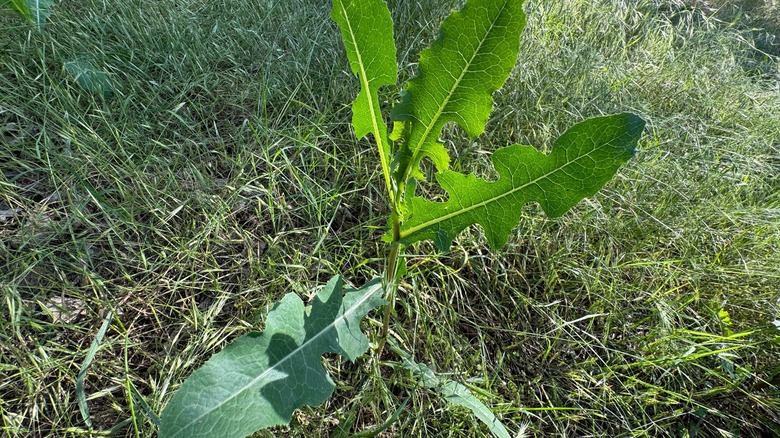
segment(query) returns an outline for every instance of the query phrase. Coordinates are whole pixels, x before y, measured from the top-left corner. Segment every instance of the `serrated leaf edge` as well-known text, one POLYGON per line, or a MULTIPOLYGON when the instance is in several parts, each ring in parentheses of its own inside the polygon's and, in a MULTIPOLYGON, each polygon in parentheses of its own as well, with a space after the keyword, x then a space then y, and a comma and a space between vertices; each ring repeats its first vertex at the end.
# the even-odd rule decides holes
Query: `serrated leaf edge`
MULTIPOLYGON (((618 136, 609 141, 604 143, 582 155, 577 156, 574 160, 566 161, 563 165, 552 168, 550 171, 508 191, 483 201, 466 207, 460 208, 452 212, 413 226, 409 228, 401 227, 399 240, 407 244, 411 243, 407 239, 416 233, 440 223, 502 199, 528 187, 546 178, 555 173, 563 171, 566 167, 574 164, 600 150, 607 147, 614 147, 616 143, 620 142, 622 136, 618 136)), ((449 201, 437 202, 431 201, 419 196, 410 196, 407 201, 410 206, 412 203, 412 199, 419 200, 430 204, 443 205, 449 201)), ((443 173, 456 173, 466 177, 471 176, 487 184, 496 183, 497 181, 492 182, 470 175, 465 175, 450 170, 443 173)), ((610 117, 615 117, 636 116, 629 113, 622 113, 611 116, 597 117, 603 119, 610 117)), ((535 149, 531 146, 516 144, 499 149, 499 151, 515 147, 523 147, 535 149)), ((635 152, 636 143, 629 145, 632 156, 635 152)), ((410 191, 414 191, 414 184, 410 184, 410 191)), ((545 155, 548 160, 552 153, 545 155)), ((597 118, 593 118, 580 123, 584 123, 597 118)), ((414 212, 410 210, 410 214, 414 214, 414 212)), ((562 137, 567 134, 565 133, 560 136, 562 137)), ((479 222, 472 222, 471 225, 479 222)), ((501 179, 505 175, 500 175, 501 179)), ((644 126, 644 120, 641 125, 644 126)), ((497 166, 493 163, 494 168, 497 166)))
MULTIPOLYGON (((409 149, 412 153, 408 166, 405 170, 402 178, 404 182, 416 174, 423 175, 418 171, 419 163, 424 155, 419 155, 425 148, 426 144, 436 144, 437 140, 432 141, 428 140, 452 97, 459 88, 462 81, 466 74, 470 72, 470 68, 488 37, 480 39, 478 45, 473 52, 471 57, 465 65, 455 82, 448 92, 446 97, 437 110, 437 111, 418 142, 414 147, 409 149)), ((443 146, 441 146, 447 156, 445 162, 440 163, 435 161, 439 172, 445 171, 449 166, 449 156, 443 146), (439 169, 439 165, 444 166, 439 169)), ((501 13, 497 13, 484 35, 487 36, 496 27, 496 23, 501 15, 501 13)), ((504 2, 502 10, 506 8, 509 0, 504 2)))
MULTIPOLYGON (((333 8, 340 7, 341 11, 341 15, 344 19, 354 52, 357 57, 357 63, 359 66, 359 72, 354 72, 359 78, 361 85, 361 92, 365 92, 368 105, 372 127, 372 133, 376 142, 380 158, 384 178, 391 204, 395 203, 395 198, 392 179, 390 173, 390 164, 391 150, 390 141, 388 140, 387 127, 383 120, 381 110, 378 105, 378 98, 376 93, 371 93, 370 81, 366 70, 360 45, 356 38, 356 34, 352 26, 352 21, 343 0, 337 0, 333 2, 333 8)), ((360 97, 359 93, 356 100, 360 97)), ((336 21, 334 16, 332 19, 336 21)))

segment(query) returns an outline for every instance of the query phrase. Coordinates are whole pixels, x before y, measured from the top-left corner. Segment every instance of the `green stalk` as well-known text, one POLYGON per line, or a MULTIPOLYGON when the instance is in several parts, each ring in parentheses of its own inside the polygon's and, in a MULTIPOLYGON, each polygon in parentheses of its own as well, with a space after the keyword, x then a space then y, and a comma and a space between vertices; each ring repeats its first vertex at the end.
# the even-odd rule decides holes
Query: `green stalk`
POLYGON ((393 241, 391 244, 390 251, 386 259, 385 273, 384 278, 385 299, 387 302, 383 308, 382 321, 383 322, 377 349, 377 357, 380 357, 388 335, 390 318, 392 312, 394 308, 395 296, 398 285, 398 268, 402 251, 402 246, 399 241, 400 239, 400 221, 395 209, 391 214, 391 219, 393 227, 393 241))

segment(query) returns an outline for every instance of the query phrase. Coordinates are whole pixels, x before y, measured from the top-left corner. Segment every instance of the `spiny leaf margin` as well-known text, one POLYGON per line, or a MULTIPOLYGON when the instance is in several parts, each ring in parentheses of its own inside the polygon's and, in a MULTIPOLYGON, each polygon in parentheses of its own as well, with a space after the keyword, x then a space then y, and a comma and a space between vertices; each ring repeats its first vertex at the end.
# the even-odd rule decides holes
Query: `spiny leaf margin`
POLYGON ((390 172, 390 163, 393 155, 392 146, 388 138, 387 127, 382 117, 378 96, 380 86, 395 85, 397 81, 396 49, 393 37, 393 25, 390 13, 385 2, 381 0, 333 0, 331 17, 339 26, 352 73, 360 80, 361 89, 352 106, 352 124, 357 138, 361 139, 371 132, 374 136, 377 146, 389 195, 393 198, 392 182, 390 172))
POLYGON ((472 224, 481 224, 491 248, 500 248, 505 244, 511 231, 518 223, 521 208, 528 202, 537 201, 548 216, 558 218, 584 198, 594 194, 613 177, 619 167, 632 157, 646 122, 638 116, 628 113, 592 118, 573 126, 557 139, 549 156, 530 146, 515 145, 500 149, 493 154, 492 162, 499 176, 497 181, 491 182, 452 171, 436 174, 437 180, 450 198, 445 202, 435 202, 413 195, 416 184, 407 186, 409 203, 408 218, 401 226, 401 243, 407 245, 430 238, 441 251, 446 252, 458 233, 472 224))
POLYGON ((437 138, 446 122, 455 122, 472 138, 482 133, 492 109, 492 93, 503 85, 517 61, 519 49, 519 37, 525 26, 525 14, 522 8, 524 0, 469 0, 460 11, 455 11, 442 23, 439 36, 431 47, 421 51, 417 76, 411 79, 403 92, 403 100, 391 111, 391 118, 397 123, 398 131, 404 133, 404 145, 397 157, 400 178, 405 181, 409 178, 424 179, 419 167, 420 161, 426 156, 431 158, 440 173, 449 167, 449 155, 437 138))
POLYGON ((384 304, 382 281, 376 278, 358 290, 344 289, 341 278, 337 275, 316 295, 309 311, 299 297, 293 293, 287 294, 267 315, 265 330, 244 335, 215 355, 187 379, 171 400, 162 415, 159 433, 160 438, 221 437, 242 437, 264 428, 289 423, 293 411, 304 404, 312 406, 321 404, 330 397, 335 386, 322 364, 322 355, 327 352, 337 353, 353 361, 368 349, 368 340, 360 329, 360 320, 372 309, 384 304))

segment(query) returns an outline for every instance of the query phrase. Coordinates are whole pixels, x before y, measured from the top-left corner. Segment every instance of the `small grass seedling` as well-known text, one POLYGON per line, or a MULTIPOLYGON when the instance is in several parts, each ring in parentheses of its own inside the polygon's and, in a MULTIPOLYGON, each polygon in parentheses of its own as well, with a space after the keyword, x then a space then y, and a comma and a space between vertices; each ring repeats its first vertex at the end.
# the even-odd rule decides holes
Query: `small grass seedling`
MULTIPOLYGON (((275 425, 288 424, 294 410, 303 405, 317 406, 330 398, 335 386, 322 365, 322 354, 332 352, 353 360, 367 352, 370 342, 359 326, 363 316, 384 304, 383 327, 376 344, 377 357, 383 349, 391 316, 393 299, 403 268, 403 250, 418 241, 431 240, 442 251, 447 251, 458 232, 479 223, 491 248, 501 248, 518 222, 521 208, 528 202, 537 202, 549 217, 559 217, 584 198, 595 194, 633 154, 645 124, 640 117, 627 113, 590 119, 573 126, 556 140, 548 156, 527 145, 513 145, 495 151, 491 159, 498 178, 491 181, 449 170, 449 154, 438 138, 445 125, 454 121, 470 138, 477 138, 484 130, 493 105, 492 94, 504 84, 517 60, 520 36, 526 23, 522 0, 471 0, 443 22, 438 39, 420 54, 417 75, 404 86, 401 99, 391 110, 392 132, 388 129, 379 104, 379 88, 396 85, 398 69, 390 13, 383 0, 333 0, 332 17, 340 28, 351 70, 360 82, 360 90, 352 105, 352 125, 358 140, 372 134, 379 155, 390 214, 385 239, 389 245, 383 275, 356 289, 345 287, 339 275, 330 280, 307 307, 296 294, 288 294, 267 314, 264 331, 246 334, 212 357, 185 381, 161 415, 160 437, 240 437, 275 425), (418 194, 418 183, 425 180, 422 165, 428 158, 436 168, 435 180, 446 193, 446 201, 430 199, 418 194)), ((489 429, 497 436, 508 436, 503 426, 489 429)), ((435 381, 425 368, 420 373, 435 381)))

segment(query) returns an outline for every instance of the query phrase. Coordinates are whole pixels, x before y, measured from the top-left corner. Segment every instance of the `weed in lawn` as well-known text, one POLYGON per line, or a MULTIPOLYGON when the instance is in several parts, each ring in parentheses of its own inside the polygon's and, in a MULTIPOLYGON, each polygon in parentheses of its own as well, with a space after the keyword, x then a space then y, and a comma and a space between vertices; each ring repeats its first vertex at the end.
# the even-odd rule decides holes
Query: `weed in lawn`
MULTIPOLYGON (((41 35, 13 14, 0 14, 0 211, 0 312, 0 411, 6 436, 83 436, 85 426, 75 402, 75 377, 106 313, 125 297, 87 373, 84 385, 95 430, 105 431, 133 416, 139 427, 122 429, 120 436, 154 436, 154 429, 124 383, 130 380, 157 413, 183 378, 228 341, 264 323, 260 311, 292 288, 301 293, 338 271, 359 284, 377 274, 379 239, 383 225, 381 174, 372 151, 353 141, 346 124, 353 91, 335 26, 327 21, 328 6, 301 2, 112 2, 59 2, 41 35), (60 63, 84 53, 112 77, 120 96, 104 105, 75 86, 60 63), (106 191, 132 216, 121 220, 94 202, 81 182, 86 174, 96 191, 106 191), (55 322, 46 309, 63 297, 86 304, 72 322, 55 322), (309 199, 329 200, 315 208, 309 199)), ((520 225, 500 255, 486 252, 479 230, 465 230, 448 255, 432 257, 433 247, 423 242, 412 251, 391 334, 421 362, 430 361, 475 392, 496 411, 511 431, 527 423, 534 436, 704 436, 733 433, 756 437, 776 435, 778 347, 775 341, 780 283, 775 250, 780 244, 778 182, 779 83, 770 75, 756 75, 750 63, 760 59, 762 72, 779 72, 777 59, 755 50, 762 38, 743 15, 727 18, 671 1, 530 3, 519 63, 500 93, 480 146, 491 151, 510 143, 543 145, 577 120, 624 108, 646 116, 650 129, 637 154, 600 193, 557 220, 543 219, 532 205, 523 210, 520 225), (725 340, 719 310, 730 313, 732 333, 755 333, 725 340), (736 348, 721 355, 698 355, 722 344, 736 348)), ((324 406, 299 410, 292 428, 274 428, 276 436, 318 436, 353 417, 353 431, 383 424, 408 396, 407 412, 386 433, 398 436, 480 436, 482 428, 467 411, 445 404, 388 360, 378 380, 364 361, 353 365, 325 359, 338 391, 324 406)), ((431 42, 439 21, 454 3, 392 2, 402 81, 411 76, 416 53, 431 42)), ((452 168, 466 173, 484 170, 489 156, 446 128, 443 136, 454 148, 452 168)))
MULTIPOLYGON (((268 314, 264 332, 244 335, 215 355, 185 381, 161 415, 160 435, 164 437, 189 436, 244 436, 262 429, 289 422, 294 411, 302 405, 320 405, 332 395, 335 385, 320 364, 323 353, 336 353, 354 361, 369 348, 369 341, 361 331, 360 322, 369 311, 384 304, 382 327, 374 353, 379 359, 387 338, 399 280, 407 268, 402 256, 405 246, 430 239, 441 251, 447 251, 458 234, 471 225, 480 224, 492 248, 503 247, 517 222, 521 207, 534 200, 550 216, 559 217, 585 197, 595 194, 633 154, 646 122, 629 113, 589 119, 572 127, 560 136, 547 156, 530 146, 514 145, 494 151, 491 165, 498 175, 493 182, 449 170, 450 155, 438 138, 446 123, 456 122, 472 139, 482 133, 493 107, 492 95, 506 81, 518 56, 517 40, 525 25, 522 0, 501 2, 472 0, 446 18, 435 42, 421 53, 417 75, 408 82, 392 112, 394 131, 389 134, 379 101, 379 88, 397 83, 396 52, 389 9, 382 0, 335 1, 331 16, 340 28, 352 72, 359 80, 360 92, 352 104, 352 125, 358 140, 372 133, 381 166, 390 213, 385 239, 389 244, 383 276, 356 290, 344 289, 340 277, 333 277, 306 308, 296 293, 287 294, 268 314), (448 194, 447 201, 432 201, 417 195, 417 181, 424 181, 424 159, 434 162, 437 181, 448 194)), ((465 386, 437 376, 428 366, 420 365, 393 343, 393 349, 404 358, 404 368, 413 372, 423 387, 440 390, 445 400, 470 409, 495 437, 510 438, 508 430, 465 386)), ((397 420, 401 407, 391 417, 397 420)))

